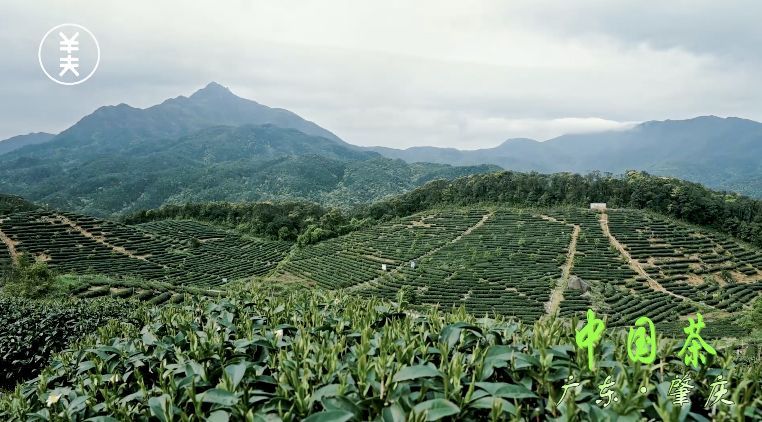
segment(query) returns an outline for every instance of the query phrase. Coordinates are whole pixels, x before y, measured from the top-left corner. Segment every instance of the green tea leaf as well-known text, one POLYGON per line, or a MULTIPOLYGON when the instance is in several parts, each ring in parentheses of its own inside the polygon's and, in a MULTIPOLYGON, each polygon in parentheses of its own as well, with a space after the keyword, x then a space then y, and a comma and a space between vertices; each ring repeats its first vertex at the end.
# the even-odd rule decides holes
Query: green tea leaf
POLYGON ((303 420, 305 422, 344 422, 352 420, 355 416, 350 412, 342 410, 329 410, 317 413, 316 413, 308 417, 303 420))
POLYGON ((414 407, 414 412, 418 414, 423 414, 425 411, 427 421, 434 421, 439 420, 445 417, 454 415, 460 413, 460 408, 453 403, 445 399, 432 399, 419 404, 414 407))
POLYGON ((235 405, 239 401, 238 397, 234 394, 228 391, 220 389, 214 388, 201 393, 201 398, 202 402, 218 404, 224 406, 231 406, 235 405))
POLYGON ((399 370, 393 377, 393 381, 396 382, 411 380, 421 378, 442 377, 442 373, 431 364, 424 365, 406 366, 399 370))

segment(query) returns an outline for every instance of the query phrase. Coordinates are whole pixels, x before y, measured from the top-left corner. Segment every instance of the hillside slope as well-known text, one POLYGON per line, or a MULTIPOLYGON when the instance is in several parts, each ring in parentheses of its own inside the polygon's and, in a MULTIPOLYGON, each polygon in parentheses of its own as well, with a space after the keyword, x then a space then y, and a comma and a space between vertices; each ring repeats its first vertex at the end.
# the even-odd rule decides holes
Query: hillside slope
POLYGON ((0 262, 14 260, 23 253, 39 261, 45 261, 50 268, 60 273, 87 274, 98 274, 201 287, 218 286, 235 279, 265 274, 277 264, 292 245, 286 242, 255 240, 203 224, 189 221, 173 221, 150 223, 139 226, 128 226, 77 214, 49 211, 27 211, 8 215, 0 219, 0 262))
POLYGON ((762 201, 736 194, 714 191, 695 183, 673 178, 654 176, 640 172, 629 172, 621 177, 608 176, 597 174, 582 175, 564 173, 554 174, 520 173, 509 171, 464 177, 453 181, 435 181, 399 196, 376 203, 367 208, 366 214, 374 218, 385 218, 406 216, 436 207, 458 205, 465 206, 482 203, 524 207, 554 207, 563 206, 586 207, 592 202, 608 202, 610 207, 648 210, 710 228, 762 247, 762 201))
POLYGON ((628 325, 637 313, 646 312, 655 323, 676 323, 681 316, 699 311, 708 315, 738 312, 762 293, 762 250, 738 243, 731 238, 636 210, 611 210, 604 214, 575 208, 549 210, 470 207, 427 211, 366 229, 297 250, 272 278, 287 280, 300 279, 324 288, 341 288, 360 295, 394 299, 400 290, 412 285, 421 303, 438 304, 446 308, 463 306, 473 314, 497 313, 532 322, 549 313, 559 312, 564 316, 578 315, 590 308, 609 316, 609 325, 628 325), (574 286, 569 277, 581 279, 574 286), (559 303, 554 303, 554 292, 558 293, 559 303))

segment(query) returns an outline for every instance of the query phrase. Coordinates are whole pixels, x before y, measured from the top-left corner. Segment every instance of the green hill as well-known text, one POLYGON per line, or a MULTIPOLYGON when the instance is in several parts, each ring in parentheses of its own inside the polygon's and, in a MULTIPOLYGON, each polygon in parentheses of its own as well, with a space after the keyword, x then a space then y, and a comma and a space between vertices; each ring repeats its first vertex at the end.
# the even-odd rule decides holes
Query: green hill
POLYGON ((633 171, 621 176, 611 176, 592 173, 585 176, 567 173, 549 174, 502 172, 465 177, 452 181, 435 181, 405 194, 373 204, 365 210, 367 215, 376 218, 387 218, 393 216, 403 216, 440 206, 485 204, 497 204, 523 208, 536 207, 556 207, 560 206, 587 207, 590 202, 605 202, 614 208, 644 209, 716 230, 762 247, 762 201, 736 194, 711 190, 699 184, 668 177, 653 176, 646 173, 633 171))
POLYGON ((308 200, 330 205, 349 206, 368 203, 405 192, 436 178, 451 179, 470 174, 494 171, 499 167, 487 165, 457 167, 441 164, 408 164, 401 160, 392 160, 346 143, 330 132, 286 110, 270 108, 236 96, 218 84, 212 84, 188 97, 178 97, 143 110, 124 105, 102 107, 46 142, 19 148, 0 155, 0 191, 15 194, 50 207, 97 216, 114 216, 171 204, 191 202, 225 201, 308 200))
POLYGON ((740 311, 762 292, 762 251, 723 235, 638 210, 611 210, 603 214, 583 209, 528 210, 497 207, 432 210, 388 222, 297 250, 278 270, 272 279, 299 280, 325 288, 342 289, 368 297, 395 298, 401 289, 412 287, 421 303, 440 305, 445 308, 464 306, 470 313, 507 315, 531 322, 550 312, 570 316, 591 308, 608 316, 611 325, 628 325, 641 314, 647 314, 656 322, 677 322, 681 317, 697 312, 721 315, 740 311))

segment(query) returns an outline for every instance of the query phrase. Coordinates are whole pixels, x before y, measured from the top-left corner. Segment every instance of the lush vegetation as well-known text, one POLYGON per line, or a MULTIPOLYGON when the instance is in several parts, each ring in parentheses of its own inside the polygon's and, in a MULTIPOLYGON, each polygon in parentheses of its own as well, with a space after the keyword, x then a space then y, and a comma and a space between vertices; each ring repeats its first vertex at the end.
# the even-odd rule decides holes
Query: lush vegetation
POLYGON ((55 275, 44 262, 33 262, 27 254, 20 254, 13 265, 8 265, 1 269, 0 276, 0 287, 4 293, 10 296, 34 299, 47 296, 56 288, 55 283, 55 275))
POLYGON ((29 202, 20 197, 13 195, 9 195, 0 193, 0 216, 17 212, 28 211, 38 208, 36 205, 29 202))
POLYGON ((710 357, 705 368, 695 373, 691 407, 675 407, 667 395, 670 380, 686 371, 682 361, 673 358, 680 345, 671 340, 660 340, 657 361, 652 365, 628 364, 624 332, 608 331, 596 351, 597 371, 587 369, 587 351, 575 348, 574 326, 551 320, 529 325, 497 319, 477 319, 465 313, 409 312, 406 306, 374 299, 360 300, 343 294, 278 286, 257 286, 250 292, 238 292, 238 299, 203 301, 181 307, 168 307, 147 311, 138 325, 110 324, 68 351, 55 356, 50 366, 34 381, 0 398, 0 419, 83 420, 88 418, 142 420, 283 420, 336 421, 379 419, 390 421, 417 420, 544 420, 560 417, 564 420, 593 420, 656 418, 667 420, 736 420, 760 417, 760 385, 732 363, 733 350, 718 346, 718 358, 710 357), (702 407, 709 394, 709 383, 720 373, 727 381, 733 406, 720 405, 707 411, 702 407), (618 401, 605 408, 594 402, 599 398, 597 387, 610 375, 618 401), (556 405, 570 374, 583 385, 571 390, 565 403, 556 405))
POLYGON ((39 371, 48 364, 51 354, 62 350, 72 342, 78 340, 91 333, 111 320, 132 321, 132 312, 137 308, 134 303, 111 299, 101 299, 93 301, 59 300, 34 300, 0 295, 0 387, 5 388, 11 387, 20 381, 36 376, 39 371))
POLYGON ((471 313, 510 315, 529 323, 548 313, 553 290, 561 289, 560 314, 567 316, 581 313, 590 308, 608 316, 610 325, 628 325, 644 312, 657 323, 672 323, 698 310, 708 313, 739 313, 762 292, 762 252, 757 248, 740 243, 724 235, 638 210, 609 210, 605 215, 580 208, 535 209, 529 210, 488 206, 483 208, 449 208, 427 211, 364 228, 340 237, 295 250, 271 277, 276 281, 303 280, 328 289, 346 288, 355 294, 393 299, 402 288, 413 289, 418 301, 447 308, 463 306, 471 313), (604 230, 604 225, 628 255, 615 248, 604 230), (579 278, 586 287, 565 285, 570 276, 579 278), (574 248, 569 257, 575 225, 579 229, 574 248), (563 266, 569 266, 568 275, 563 273, 563 266))
POLYGON ((748 247, 724 236, 668 221, 660 217, 637 212, 609 212, 609 226, 613 235, 626 246, 631 256, 643 263, 648 276, 657 282, 671 293, 695 302, 702 302, 708 306, 730 312, 735 312, 755 298, 762 290, 760 274, 762 267, 762 252, 755 248, 748 247))
MULTIPOLYGON (((447 243, 414 257, 415 268, 405 262, 394 270, 353 289, 362 295, 394 298, 401 285, 415 287, 422 303, 438 304, 446 308, 464 306, 467 311, 478 315, 495 314, 514 316, 526 322, 532 322, 546 314, 545 303, 549 301, 551 290, 561 276, 573 228, 561 223, 548 221, 524 211, 498 210, 469 210, 469 214, 479 217, 471 226, 454 230, 447 243)), ((420 221, 431 225, 430 230, 438 228, 437 220, 423 217, 420 221)), ((348 250, 360 250, 356 245, 344 243, 348 250)), ((372 248, 377 243, 373 241, 368 246, 372 248)), ((416 232, 415 228, 406 231, 416 232)))
POLYGON ((310 244, 325 239, 347 233, 369 222, 369 220, 352 219, 349 214, 334 208, 327 208, 313 203, 303 202, 279 202, 239 203, 214 202, 210 203, 192 203, 181 205, 166 205, 158 209, 140 211, 125 217, 123 221, 128 224, 136 224, 171 219, 187 219, 216 224, 255 236, 277 240, 297 241, 301 244, 310 244))
POLYGON ((467 177, 452 181, 438 180, 400 196, 370 205, 364 213, 376 219, 392 218, 396 216, 404 216, 443 205, 473 205, 483 203, 507 205, 519 207, 548 207, 567 206, 586 207, 591 202, 607 202, 610 208, 631 208, 648 210, 714 229, 762 247, 762 201, 730 193, 712 191, 698 184, 671 178, 651 176, 640 172, 629 172, 621 177, 593 173, 585 176, 566 173, 548 175, 532 173, 501 172, 467 177))
POLYGON ((0 192, 10 192, 52 207, 102 217, 112 217, 169 204, 218 201, 243 202, 278 200, 305 200, 340 206, 367 203, 404 192, 437 178, 452 179, 470 174, 497 170, 495 166, 454 167, 442 164, 408 164, 401 160, 386 159, 375 153, 361 150, 334 139, 308 135, 295 129, 266 125, 262 126, 214 126, 173 139, 151 139, 140 133, 104 138, 102 133, 61 134, 55 141, 16 150, 0 156, 0 192))
MULTIPOLYGON (((52 269, 60 273, 86 273, 137 278, 203 287, 218 286, 233 280, 267 273, 282 259, 291 247, 291 243, 256 239, 193 221, 162 221, 135 227, 75 214, 38 210, 11 214, 0 221, 0 232, 13 242, 16 253, 24 253, 46 263, 52 269)), ((10 253, 3 242, 4 257, 10 253)))
POLYGON ((351 210, 337 210, 306 203, 247 203, 241 204, 219 203, 166 206, 158 210, 141 211, 126 217, 126 222, 141 222, 164 218, 188 218, 224 224, 250 232, 255 235, 279 238, 279 232, 288 239, 293 239, 306 232, 310 224, 324 231, 318 241, 342 234, 372 222, 407 216, 437 207, 458 205, 495 204, 525 208, 586 207, 591 202, 607 202, 610 208, 627 208, 647 210, 713 229, 762 247, 762 201, 730 193, 713 191, 694 183, 671 178, 653 176, 639 172, 629 172, 621 177, 594 173, 584 176, 566 173, 549 175, 534 173, 502 172, 474 175, 453 180, 436 180, 407 193, 369 205, 359 205, 351 210), (319 219, 330 212, 332 224, 325 228, 319 219))

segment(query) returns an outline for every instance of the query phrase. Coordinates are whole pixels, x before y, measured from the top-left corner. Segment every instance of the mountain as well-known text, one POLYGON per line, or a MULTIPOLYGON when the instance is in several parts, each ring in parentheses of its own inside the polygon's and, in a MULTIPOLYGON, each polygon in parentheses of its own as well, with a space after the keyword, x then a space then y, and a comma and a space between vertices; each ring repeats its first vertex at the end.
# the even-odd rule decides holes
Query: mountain
POLYGON ((701 183, 714 188, 733 191, 757 197, 762 197, 762 135, 762 124, 747 119, 705 116, 687 120, 649 121, 629 129, 589 134, 565 135, 543 142, 526 139, 511 139, 494 148, 464 151, 450 148, 411 148, 404 150, 385 148, 369 148, 388 157, 403 159, 408 162, 432 162, 456 165, 491 164, 518 171, 561 172, 565 171, 583 173, 593 171, 610 172, 619 174, 631 169, 646 171, 654 174, 677 177, 701 183))
POLYGON ((53 134, 42 132, 37 132, 35 133, 31 133, 24 135, 15 136, 2 141, 0 141, 0 155, 10 152, 28 145, 34 145, 44 143, 49 141, 56 136, 53 134))
POLYGON ((20 195, 38 203, 98 216, 109 216, 174 203, 209 201, 250 201, 292 199, 317 201, 332 205, 348 206, 372 201, 404 192, 435 178, 452 178, 480 172, 494 171, 498 167, 485 165, 460 167, 438 164, 408 164, 346 143, 330 132, 286 110, 271 108, 236 96, 218 84, 212 83, 188 97, 178 97, 145 109, 134 108, 124 104, 100 108, 45 143, 23 147, 0 156, 0 191, 20 195))
POLYGON ((228 89, 212 81, 189 97, 179 96, 145 109, 135 108, 125 104, 101 107, 79 121, 53 138, 49 144, 29 148, 23 151, 28 155, 49 157, 53 154, 62 158, 75 149, 86 155, 120 151, 127 144, 181 137, 209 127, 222 125, 229 126, 272 124, 279 127, 296 129, 306 134, 326 138, 347 145, 331 132, 287 110, 267 107, 254 101, 238 97, 228 89))

